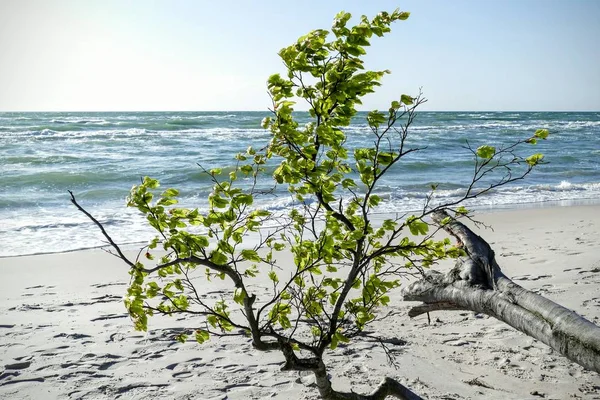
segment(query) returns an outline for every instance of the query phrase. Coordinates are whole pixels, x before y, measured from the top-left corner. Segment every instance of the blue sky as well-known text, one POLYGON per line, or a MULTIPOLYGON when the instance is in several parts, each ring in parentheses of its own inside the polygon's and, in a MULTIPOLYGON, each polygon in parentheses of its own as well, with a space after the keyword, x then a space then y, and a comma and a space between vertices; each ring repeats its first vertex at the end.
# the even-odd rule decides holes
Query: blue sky
POLYGON ((429 101, 422 109, 431 110, 600 110, 600 0, 519 0, 487 1, 481 0, 359 1, 347 0, 261 1, 205 0, 190 1, 0 0, 0 111, 245 110, 265 110, 269 105, 265 82, 270 74, 284 71, 276 52, 313 28, 330 28, 334 14, 341 10, 372 16, 379 11, 400 8, 411 13, 410 19, 395 24, 389 36, 374 41, 367 57, 367 66, 376 69, 390 69, 393 74, 386 77, 381 88, 364 101, 364 109, 383 108, 402 93, 415 94, 421 86, 429 101))

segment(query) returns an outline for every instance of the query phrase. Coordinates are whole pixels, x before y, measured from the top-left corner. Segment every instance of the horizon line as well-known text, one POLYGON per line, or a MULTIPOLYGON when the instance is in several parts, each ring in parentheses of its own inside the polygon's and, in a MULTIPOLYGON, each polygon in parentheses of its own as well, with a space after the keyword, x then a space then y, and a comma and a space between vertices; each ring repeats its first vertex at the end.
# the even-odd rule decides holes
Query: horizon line
MULTIPOLYGON (((218 112, 222 113, 229 112, 266 112, 271 113, 271 111, 267 109, 268 110, 14 110, 8 111, 4 110, 0 110, 0 113, 199 113, 218 112)), ((416 111, 419 112, 445 112, 450 113, 459 112, 482 113, 533 113, 537 112, 556 113, 589 113, 600 112, 600 109, 596 110, 428 110, 416 111)), ((310 110, 294 110, 294 112, 307 112, 310 110)), ((375 110, 358 110, 358 112, 369 112, 375 110)), ((384 112, 386 110, 378 110, 384 112)))

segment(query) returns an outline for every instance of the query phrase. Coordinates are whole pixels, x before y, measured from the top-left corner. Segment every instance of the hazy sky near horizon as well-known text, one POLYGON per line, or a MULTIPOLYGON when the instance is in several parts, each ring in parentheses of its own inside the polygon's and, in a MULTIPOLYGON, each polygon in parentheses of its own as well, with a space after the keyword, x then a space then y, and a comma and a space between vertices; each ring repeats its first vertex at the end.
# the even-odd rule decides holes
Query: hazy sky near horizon
POLYGON ((411 17, 394 25, 391 34, 383 38, 374 38, 366 60, 369 68, 391 70, 380 89, 365 100, 363 109, 385 108, 402 93, 416 94, 421 86, 428 101, 423 110, 567 110, 600 111, 600 0, 514 0, 492 1, 462 0, 410 0, 398 1, 330 0, 280 1, 188 0, 157 1, 147 0, 0 0, 0 111, 52 111, 265 110, 269 105, 265 81, 270 74, 285 71, 276 53, 310 30, 330 27, 334 15, 340 10, 372 16, 379 11, 400 8, 411 13, 411 17))

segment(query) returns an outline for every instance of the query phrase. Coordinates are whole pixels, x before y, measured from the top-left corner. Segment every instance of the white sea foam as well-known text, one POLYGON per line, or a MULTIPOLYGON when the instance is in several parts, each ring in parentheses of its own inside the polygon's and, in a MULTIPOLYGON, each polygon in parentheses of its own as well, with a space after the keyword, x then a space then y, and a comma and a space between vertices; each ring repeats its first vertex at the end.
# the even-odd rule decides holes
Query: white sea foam
MULTIPOLYGON (((194 113, 172 113, 77 113, 0 114, 0 162, 2 169, 0 176, 0 222, 1 255, 72 250, 76 248, 100 246, 104 243, 96 227, 70 205, 67 190, 71 190, 104 221, 119 242, 134 242, 154 234, 143 217, 134 210, 125 208, 123 200, 131 186, 147 175, 161 179, 164 187, 174 186, 182 190, 182 205, 206 207, 206 197, 213 185, 197 166, 197 162, 207 167, 221 166, 229 173, 235 162, 232 156, 250 146, 263 147, 271 135, 257 125, 265 113, 224 112, 194 113), (27 246, 32 242, 37 243, 34 250, 27 246)), ((410 139, 410 146, 429 145, 426 151, 410 154, 381 181, 380 194, 383 199, 376 212, 397 213, 422 209, 431 183, 441 183, 432 201, 437 204, 455 201, 465 193, 461 186, 472 171, 470 155, 461 146, 467 138, 474 146, 483 141, 494 144, 532 133, 538 128, 549 128, 551 137, 534 148, 526 147, 525 152, 543 152, 550 163, 527 179, 466 202, 469 207, 509 207, 521 204, 541 204, 554 201, 577 201, 600 198, 600 121, 597 114, 575 113, 425 113, 418 115, 410 139)), ((275 197, 260 196, 254 204, 283 215, 297 204, 284 187, 278 187, 275 197)), ((371 146, 373 136, 361 112, 356 123, 346 128, 348 147, 371 146)), ((269 172, 259 178, 259 185, 267 190, 273 184, 270 174, 278 160, 272 158, 267 166, 269 172)), ((251 182, 241 179, 237 183, 246 189, 251 182)), ((300 127, 309 119, 299 113, 300 127)))

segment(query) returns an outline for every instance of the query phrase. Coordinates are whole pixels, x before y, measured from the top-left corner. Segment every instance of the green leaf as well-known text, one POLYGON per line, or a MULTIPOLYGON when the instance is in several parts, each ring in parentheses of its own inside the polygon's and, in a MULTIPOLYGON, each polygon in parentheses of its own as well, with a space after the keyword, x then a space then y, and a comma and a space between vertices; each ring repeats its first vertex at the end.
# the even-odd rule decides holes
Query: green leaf
POLYGON ((239 303, 237 304, 243 305, 243 300, 245 299, 246 295, 245 289, 244 291, 243 288, 236 288, 236 289, 234 292, 234 302, 239 303))
POLYGON ((378 206, 381 200, 381 199, 379 196, 375 195, 370 195, 368 200, 368 204, 370 207, 374 207, 378 206))
POLYGON ((478 148, 476 152, 477 156, 483 159, 490 159, 494 156, 496 151, 495 147, 487 145, 483 145, 478 148))
POLYGON ((334 349, 338 347, 339 342, 345 343, 349 343, 349 339, 341 333, 338 331, 333 334, 331 340, 330 349, 334 349))
POLYGON ((406 105, 412 105, 414 101, 414 98, 408 95, 404 94, 402 94, 401 97, 401 103, 403 103, 406 105))
POLYGON ((262 261, 260 257, 256 251, 251 249, 245 249, 241 251, 241 255, 245 260, 255 262, 260 262, 262 261))
POLYGON ((143 184, 142 185, 149 189, 155 189, 159 187, 160 186, 159 181, 146 176, 143 180, 143 184))
POLYGON ((207 237, 205 236, 197 235, 193 235, 192 238, 193 242, 199 247, 204 248, 209 246, 209 241, 207 237))
POLYGON ((214 263, 219 265, 223 265, 227 263, 228 259, 224 254, 216 250, 214 251, 213 251, 210 257, 210 260, 214 263))
POLYGON ((161 198, 156 204, 160 206, 168 206, 179 203, 178 202, 178 200, 170 198, 161 198))
POLYGON ((174 197, 179 195, 179 191, 178 190, 173 188, 169 188, 163 192, 161 196, 164 197, 174 197))
POLYGON ((441 226, 444 226, 451 222, 452 222, 452 218, 448 216, 448 217, 443 218, 440 223, 441 226))
POLYGON ((526 158, 526 160, 527 164, 533 167, 534 166, 538 165, 543 160, 544 156, 545 155, 541 154, 537 153, 539 154, 534 154, 526 158))
POLYGON ((339 340, 338 339, 335 334, 334 334, 331 339, 330 348, 332 350, 336 349, 338 345, 339 340))
POLYGON ((388 165, 392 163, 393 162, 396 155, 397 154, 386 152, 380 152, 377 156, 377 160, 380 164, 384 165, 388 165))
POLYGON ((535 131, 534 136, 537 138, 545 140, 548 136, 549 135, 549 131, 546 129, 539 129, 535 131))
POLYGON ((469 212, 467 208, 463 206, 459 206, 456 210, 456 214, 461 215, 467 215, 469 212))
POLYGON ((285 245, 284 243, 280 243, 278 242, 273 244, 273 249, 276 251, 280 251, 284 250, 286 246, 285 245))
POLYGON ((181 343, 185 343, 185 342, 187 339, 187 335, 182 333, 176 336, 175 337, 176 340, 181 343))
POLYGON ((246 175, 252 174, 253 172, 254 171, 252 166, 250 165, 244 165, 240 167, 240 171, 246 175))
POLYGON ((380 297, 379 301, 383 306, 387 306, 390 302, 390 297, 386 295, 381 297, 380 297))
POLYGON ((253 196, 249 194, 240 194, 234 197, 236 204, 249 206, 253 204, 253 196))
POLYGON ((213 193, 213 194, 209 195, 209 205, 210 205, 214 208, 224 208, 228 206, 229 202, 218 195, 213 193))
POLYGON ((385 122, 386 120, 386 116, 382 113, 381 113, 376 110, 370 112, 367 116, 367 120, 370 126, 374 126, 376 127, 385 122))
POLYGON ((340 332, 336 332, 336 334, 335 334, 338 338, 339 342, 348 343, 349 343, 349 339, 340 332))
POLYGON ((279 282, 279 279, 275 271, 269 271, 268 275, 269 279, 275 283, 279 282))
POLYGON ((211 315, 207 316, 207 322, 214 328, 216 328, 218 323, 217 317, 214 315, 211 315))
POLYGON ((209 340, 210 336, 209 332, 204 330, 200 330, 200 329, 195 331, 195 340, 200 344, 201 344, 209 340))
POLYGON ((269 117, 265 117, 261 122, 261 126, 263 129, 267 129, 271 123, 271 118, 269 117))
POLYGON ((407 224, 411 233, 414 235, 424 235, 428 233, 429 228, 428 224, 424 222, 420 219, 416 218, 413 216, 414 217, 410 217, 407 221, 407 224))

